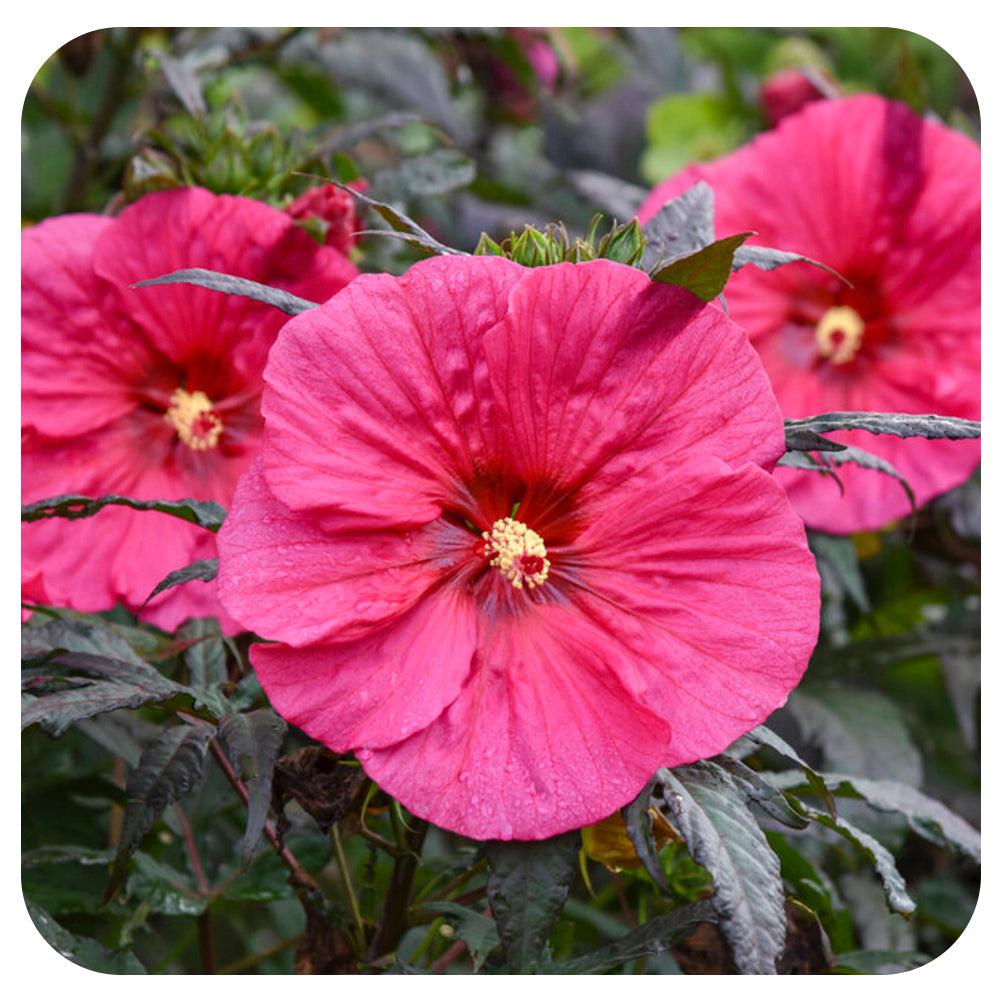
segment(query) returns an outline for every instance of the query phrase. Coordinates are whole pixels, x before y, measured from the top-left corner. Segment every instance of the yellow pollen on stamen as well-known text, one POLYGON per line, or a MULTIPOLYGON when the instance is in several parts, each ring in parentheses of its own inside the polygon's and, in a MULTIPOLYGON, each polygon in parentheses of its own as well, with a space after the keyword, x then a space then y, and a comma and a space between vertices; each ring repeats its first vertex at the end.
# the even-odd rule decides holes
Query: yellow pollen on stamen
POLYGON ((482 536, 487 544, 487 555, 492 555, 490 566, 497 568, 508 580, 514 588, 520 590, 526 585, 530 590, 546 581, 551 563, 546 557, 546 548, 541 537, 523 523, 510 517, 506 517, 496 521, 489 532, 484 532, 482 536))
POLYGON ((170 407, 164 415, 164 419, 174 428, 181 441, 194 451, 203 451, 216 447, 223 431, 223 423, 213 409, 212 401, 200 390, 190 393, 181 388, 177 388, 170 398, 170 407))
POLYGON ((865 327, 862 317, 850 306, 836 306, 828 309, 817 324, 815 334, 820 357, 828 358, 834 366, 847 363, 855 357, 862 343, 865 327), (834 336, 839 333, 839 337, 834 336))

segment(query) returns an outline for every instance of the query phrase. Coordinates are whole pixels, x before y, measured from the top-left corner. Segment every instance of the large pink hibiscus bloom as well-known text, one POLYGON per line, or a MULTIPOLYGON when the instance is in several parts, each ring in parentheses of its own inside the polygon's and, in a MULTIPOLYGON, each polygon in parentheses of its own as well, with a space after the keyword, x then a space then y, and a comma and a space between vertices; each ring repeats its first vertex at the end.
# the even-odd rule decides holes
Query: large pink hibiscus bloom
MULTIPOLYGON (((925 413, 980 419, 980 149, 971 139, 882 98, 867 96, 812 103, 745 147, 711 164, 694 166, 656 187, 640 210, 640 222, 700 179, 714 188, 718 234, 755 230, 751 243, 797 252, 832 267, 851 282, 852 288, 817 267, 800 263, 765 272, 746 266, 727 285, 725 295, 732 318, 745 327, 764 364, 785 417, 796 418, 833 411, 925 413)), ((846 495, 826 475, 781 468, 777 473, 808 525, 837 534, 876 529, 910 512, 909 500, 895 479, 847 464, 838 470, 846 495)), ((979 462, 980 442, 902 439, 859 432, 830 436, 882 456, 908 480, 920 504, 964 482, 979 462)))
POLYGON ((253 646, 252 662, 273 704, 285 717, 339 753, 353 749, 371 777, 416 814, 472 838, 539 839, 601 819, 632 799, 656 768, 719 752, 783 703, 805 669, 818 629, 818 580, 800 521, 769 471, 784 449, 781 418, 759 361, 739 327, 683 290, 653 283, 639 270, 606 261, 526 269, 501 258, 449 257, 418 263, 403 278, 363 275, 329 303, 291 319, 277 340, 266 371, 264 448, 239 487, 220 537, 220 598, 237 621, 278 644, 253 646))
MULTIPOLYGON (((236 482, 260 447, 262 375, 267 353, 286 316, 259 302, 184 285, 130 288, 133 283, 187 267, 203 267, 278 286, 310 300, 324 300, 354 277, 356 270, 337 250, 319 247, 282 213, 255 201, 188 188, 145 196, 115 218, 80 213, 48 219, 22 232, 22 503, 66 493, 115 494, 142 499, 199 499, 229 504, 236 482)), ((26 524, 22 532, 22 576, 44 578, 48 601, 84 610, 103 610, 120 601, 135 610, 169 572, 215 554, 215 539, 208 531, 163 515, 108 507, 92 518, 70 523, 57 519, 26 524)), ((220 613, 213 584, 194 583, 162 593, 144 616, 169 629, 188 616, 220 613)))

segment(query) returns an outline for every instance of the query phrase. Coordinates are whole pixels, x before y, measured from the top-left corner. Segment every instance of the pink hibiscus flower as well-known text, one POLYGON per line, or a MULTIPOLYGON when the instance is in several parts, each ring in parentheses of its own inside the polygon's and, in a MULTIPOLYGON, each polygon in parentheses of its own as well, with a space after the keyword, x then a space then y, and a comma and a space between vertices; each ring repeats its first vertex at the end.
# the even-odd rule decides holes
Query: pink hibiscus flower
MULTIPOLYGON (((799 262, 768 272, 745 266, 727 285, 725 295, 732 318, 745 327, 761 357, 785 417, 800 418, 830 411, 903 412, 980 419, 980 149, 971 139, 881 97, 867 96, 812 103, 745 147, 711 164, 694 166, 656 187, 638 213, 641 221, 701 179, 714 189, 717 233, 757 232, 749 242, 799 253, 833 268, 851 282, 852 288, 819 268, 799 262)), ((777 473, 806 524, 835 534, 874 530, 910 513, 909 499, 894 478, 846 464, 838 470, 845 496, 830 477, 781 467, 777 473)), ((920 504, 964 482, 980 461, 980 441, 901 439, 859 431, 830 436, 883 457, 907 479, 920 504)))
POLYGON ((768 471, 783 451, 783 425, 764 373, 742 330, 684 290, 654 283, 639 270, 606 261, 527 269, 499 257, 442 257, 415 264, 403 278, 364 274, 334 299, 289 321, 275 344, 266 370, 264 450, 238 488, 220 536, 220 598, 237 621, 278 644, 254 645, 251 657, 262 684, 279 713, 337 752, 353 750, 372 779, 416 814, 472 838, 539 839, 598 820, 630 801, 657 768, 721 751, 783 703, 805 669, 818 629, 818 580, 800 520, 768 471))
MULTIPOLYGON (((282 213, 255 201, 189 188, 147 195, 115 218, 80 213, 48 219, 22 232, 22 503, 67 493, 116 494, 141 499, 199 499, 229 504, 237 481, 260 447, 262 372, 269 348, 287 316, 261 303, 184 284, 131 289, 133 283, 187 267, 203 267, 278 286, 308 299, 323 300, 342 288, 357 272, 337 251, 319 247, 282 213)), ((71 523, 58 519, 28 523, 22 528, 22 575, 44 580, 49 601, 87 611, 104 610, 120 601, 135 610, 168 573, 215 554, 215 537, 204 529, 161 515, 108 507, 92 518, 71 523)), ((162 593, 144 616, 170 630, 186 617, 220 613, 212 584, 194 583, 162 593)))

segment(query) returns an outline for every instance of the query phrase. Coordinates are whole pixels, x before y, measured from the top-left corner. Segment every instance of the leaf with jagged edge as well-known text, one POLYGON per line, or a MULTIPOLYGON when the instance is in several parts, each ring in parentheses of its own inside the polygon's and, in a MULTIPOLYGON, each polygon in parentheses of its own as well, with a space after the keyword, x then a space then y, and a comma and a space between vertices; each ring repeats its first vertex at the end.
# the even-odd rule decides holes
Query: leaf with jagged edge
POLYGON ((753 233, 745 232, 715 241, 704 247, 683 256, 675 258, 649 274, 653 281, 686 288, 705 302, 710 302, 721 294, 730 276, 734 251, 753 233))
POLYGON ((712 903, 719 918, 720 930, 732 949, 735 964, 743 974, 776 974, 776 962, 784 947, 787 923, 780 865, 745 800, 745 795, 722 768, 710 760, 658 771, 656 776, 662 787, 662 806, 683 836, 692 857, 713 875, 712 903))
POLYGON ((821 775, 804 761, 796 751, 784 740, 764 725, 756 727, 741 738, 761 746, 766 746, 792 761, 801 768, 812 791, 819 796, 832 816, 836 817, 837 813, 835 800, 832 793, 827 787, 821 775))
POLYGON ((477 972, 491 952, 501 945, 496 924, 489 916, 452 901, 445 900, 425 904, 424 908, 433 912, 445 914, 454 930, 454 938, 465 942, 468 952, 473 964, 473 972, 477 972))
POLYGON ((204 759, 209 742, 216 732, 215 727, 202 722, 172 726, 161 733, 155 742, 145 750, 136 769, 131 773, 126 784, 126 791, 129 801, 123 817, 121 835, 104 901, 111 900, 124 881, 131 855, 167 806, 177 801, 201 779, 204 759))
POLYGON ((271 789, 275 763, 278 758, 288 726, 271 708, 245 713, 225 716, 219 722, 219 736, 235 772, 245 785, 249 796, 246 829, 241 845, 241 867, 246 868, 252 859, 257 842, 266 822, 271 798, 271 789))
POLYGON ((270 305, 291 316, 316 308, 318 304, 294 295, 284 290, 232 275, 203 268, 188 268, 134 283, 132 288, 174 284, 190 284, 210 290, 242 296, 270 305))
POLYGON ((137 616, 155 596, 164 591, 191 581, 199 581, 208 582, 216 578, 218 571, 218 558, 198 560, 182 568, 169 573, 164 579, 159 582, 140 607, 137 616))
POLYGON ((47 498, 21 507, 21 520, 28 522, 50 517, 60 517, 74 519, 93 516, 107 505, 123 505, 139 511, 156 511, 177 517, 212 531, 218 531, 224 520, 226 512, 222 506, 212 501, 199 501, 189 498, 176 501, 146 501, 115 495, 106 495, 96 498, 73 494, 68 494, 47 498))
POLYGON ((657 780, 654 776, 635 799, 622 810, 627 832, 638 857, 644 868, 657 886, 665 892, 671 891, 659 858, 649 814, 650 798, 652 790, 657 780))
POLYGON ((901 437, 912 437, 957 439, 976 438, 981 436, 981 422, 948 416, 874 412, 845 412, 826 413, 806 418, 785 420, 786 436, 790 428, 796 430, 801 429, 821 433, 842 430, 863 430, 873 434, 885 434, 901 437))
POLYGON ((571 883, 577 871, 580 833, 573 831, 542 841, 491 841, 485 846, 490 869, 487 881, 487 895, 506 958, 508 972, 514 974, 534 972, 542 960, 546 950, 550 930, 565 904, 571 883))

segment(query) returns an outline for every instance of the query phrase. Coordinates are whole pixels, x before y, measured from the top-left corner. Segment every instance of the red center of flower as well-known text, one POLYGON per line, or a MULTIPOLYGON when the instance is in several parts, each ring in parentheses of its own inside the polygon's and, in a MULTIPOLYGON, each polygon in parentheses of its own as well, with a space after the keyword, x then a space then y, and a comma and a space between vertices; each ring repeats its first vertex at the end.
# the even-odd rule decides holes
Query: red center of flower
POLYGON ((216 447, 223 431, 223 422, 214 410, 212 401, 200 390, 190 393, 179 387, 170 398, 170 407, 164 415, 164 419, 175 429, 180 440, 194 451, 204 451, 216 447))
POLYGON ((527 586, 530 590, 546 581, 550 566, 543 540, 538 534, 521 522, 509 517, 496 520, 490 532, 484 532, 482 537, 485 543, 484 556, 490 557, 490 565, 500 570, 514 588, 519 590, 527 586))
POLYGON ((853 360, 861 346, 864 336, 865 324, 859 313, 849 306, 835 306, 828 309, 821 318, 816 327, 816 341, 820 356, 828 359, 833 365, 841 365, 853 360))

